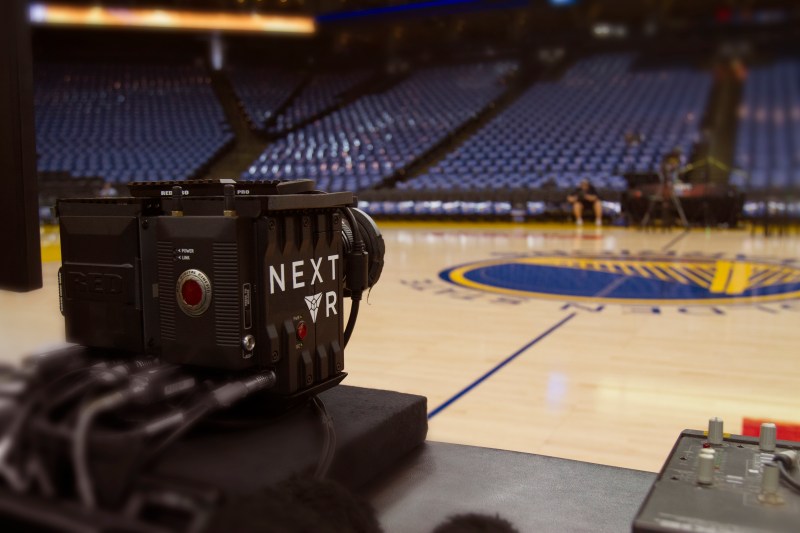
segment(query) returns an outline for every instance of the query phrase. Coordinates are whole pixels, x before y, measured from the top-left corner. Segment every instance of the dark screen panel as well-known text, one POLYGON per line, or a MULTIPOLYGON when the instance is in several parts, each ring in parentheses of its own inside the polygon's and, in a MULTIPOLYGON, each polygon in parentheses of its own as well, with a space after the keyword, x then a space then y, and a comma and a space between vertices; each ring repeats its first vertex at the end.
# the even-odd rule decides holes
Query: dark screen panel
POLYGON ((31 290, 42 287, 41 256, 39 237, 37 182, 34 127, 30 33, 27 20, 27 2, 23 0, 2 0, 0 4, 0 255, 0 288, 23 291, 31 290))

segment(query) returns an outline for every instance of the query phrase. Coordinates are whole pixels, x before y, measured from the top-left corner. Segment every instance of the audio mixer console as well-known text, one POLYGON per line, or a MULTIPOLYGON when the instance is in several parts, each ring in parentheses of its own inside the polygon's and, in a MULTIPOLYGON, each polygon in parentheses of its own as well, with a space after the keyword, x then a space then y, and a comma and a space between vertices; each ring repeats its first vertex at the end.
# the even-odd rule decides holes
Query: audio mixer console
POLYGON ((633 533, 669 532, 720 533, 767 532, 800 532, 800 492, 792 484, 800 483, 798 472, 799 442, 777 441, 775 424, 762 424, 759 438, 724 434, 721 419, 710 419, 708 432, 685 430, 681 434, 633 522, 633 533))

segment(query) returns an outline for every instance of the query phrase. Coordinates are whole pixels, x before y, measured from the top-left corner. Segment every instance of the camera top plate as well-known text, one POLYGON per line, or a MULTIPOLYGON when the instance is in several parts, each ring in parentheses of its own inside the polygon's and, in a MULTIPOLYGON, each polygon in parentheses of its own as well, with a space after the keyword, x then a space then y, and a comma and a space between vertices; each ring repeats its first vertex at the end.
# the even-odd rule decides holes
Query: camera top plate
POLYGON ((171 196, 173 187, 180 186, 185 197, 198 197, 223 196, 225 185, 234 185, 235 196, 268 196, 305 193, 315 191, 315 181, 306 179, 289 181, 269 180, 247 181, 237 181, 230 179, 202 179, 200 180, 185 180, 150 182, 132 182, 128 184, 131 196, 138 198, 158 198, 171 196))

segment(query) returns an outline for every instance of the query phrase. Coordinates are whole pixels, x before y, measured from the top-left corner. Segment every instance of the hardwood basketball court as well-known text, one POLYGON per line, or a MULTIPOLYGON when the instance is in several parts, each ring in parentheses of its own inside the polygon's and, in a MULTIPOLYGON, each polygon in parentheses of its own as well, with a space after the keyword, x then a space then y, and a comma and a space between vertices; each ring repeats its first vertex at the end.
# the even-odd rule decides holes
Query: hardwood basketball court
MULTIPOLYGON (((742 231, 645 232, 614 228, 547 226, 405 224, 381 222, 387 247, 385 272, 364 306, 346 356, 347 384, 395 390, 426 395, 430 414, 429 439, 513 450, 652 471, 658 470, 682 428, 703 428, 709 416, 723 417, 728 432, 739 433, 745 417, 791 422, 800 422, 800 400, 798 396, 800 291, 796 259, 800 256, 800 239, 796 236, 764 238, 742 231), (450 268, 448 282, 439 275, 450 268)), ((0 293, 3 360, 14 361, 37 346, 63 339, 57 292, 57 242, 47 233, 43 252, 45 289, 29 294, 0 293)))

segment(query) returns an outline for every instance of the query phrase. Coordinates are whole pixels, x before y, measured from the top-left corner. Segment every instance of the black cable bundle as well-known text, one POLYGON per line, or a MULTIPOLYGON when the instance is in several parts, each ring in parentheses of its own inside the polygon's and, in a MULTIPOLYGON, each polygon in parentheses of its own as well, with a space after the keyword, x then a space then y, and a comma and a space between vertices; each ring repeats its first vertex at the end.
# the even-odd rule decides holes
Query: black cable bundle
POLYGON ((73 348, 50 356, 60 360, 60 364, 46 357, 30 362, 21 374, 6 382, 4 389, 16 391, 17 404, 11 416, 7 417, 0 438, 0 479, 13 491, 21 494, 66 497, 75 496, 87 510, 99 507, 95 476, 90 467, 90 455, 96 446, 92 440, 102 441, 104 450, 115 446, 114 475, 105 476, 113 479, 119 490, 103 490, 103 505, 115 505, 142 469, 210 413, 227 407, 257 392, 271 388, 275 383, 274 371, 262 371, 247 375, 223 378, 202 378, 174 365, 161 363, 157 358, 143 358, 120 361, 103 360, 92 357, 87 350, 73 348))

